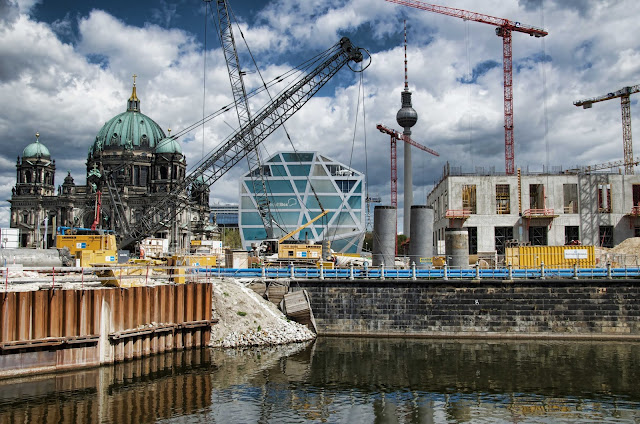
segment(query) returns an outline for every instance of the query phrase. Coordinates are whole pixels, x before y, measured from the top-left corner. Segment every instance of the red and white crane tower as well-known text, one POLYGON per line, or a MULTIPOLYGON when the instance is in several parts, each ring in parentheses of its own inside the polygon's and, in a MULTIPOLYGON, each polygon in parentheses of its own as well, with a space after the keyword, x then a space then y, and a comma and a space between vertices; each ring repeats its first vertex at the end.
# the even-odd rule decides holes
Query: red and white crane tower
MULTIPOLYGON (((400 133, 379 123, 376 127, 380 132, 390 135, 391 145, 391 206, 395 207, 397 212, 397 154, 396 150, 397 144, 397 140, 401 140, 408 144, 427 152, 435 156, 439 156, 439 153, 411 139, 409 135, 400 133)), ((396 216, 396 230, 397 228, 397 214, 396 216)), ((397 240, 396 242, 396 254, 397 252, 397 240)), ((405 187, 405 191, 409 188, 405 187)))
POLYGON ((636 93, 640 92, 640 85, 636 85, 623 88, 615 92, 612 92, 602 96, 573 102, 575 106, 581 106, 585 109, 591 108, 593 103, 604 101, 616 98, 621 98, 623 137, 624 160, 625 174, 630 175, 634 175, 634 167, 635 163, 633 157, 632 141, 631 122, 630 99, 630 95, 636 93))
POLYGON ((496 35, 503 38, 503 61, 504 83, 504 117, 505 139, 505 169, 507 175, 513 175, 515 171, 514 159, 513 110, 512 65, 512 44, 511 33, 515 31, 525 33, 535 37, 543 37, 549 34, 543 29, 524 24, 506 19, 460 9, 436 5, 414 0, 385 0, 389 2, 423 10, 496 26, 496 35))
POLYGON ((402 140, 406 143, 429 153, 435 156, 441 156, 437 152, 413 140, 408 136, 397 131, 389 128, 382 124, 379 124, 375 127, 381 132, 390 135, 391 139, 391 205, 397 208, 397 154, 396 152, 397 140, 402 140))

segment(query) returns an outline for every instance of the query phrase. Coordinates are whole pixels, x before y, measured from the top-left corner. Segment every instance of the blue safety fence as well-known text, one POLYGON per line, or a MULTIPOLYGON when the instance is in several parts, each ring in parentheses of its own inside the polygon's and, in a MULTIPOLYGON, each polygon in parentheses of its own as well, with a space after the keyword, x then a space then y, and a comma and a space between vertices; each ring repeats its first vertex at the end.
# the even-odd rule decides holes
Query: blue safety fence
POLYGON ((189 272, 214 277, 256 278, 263 277, 267 278, 352 279, 410 279, 414 278, 419 279, 528 279, 555 278, 565 279, 578 278, 633 278, 640 277, 640 268, 575 268, 548 269, 544 268, 528 269, 512 269, 504 268, 482 269, 418 269, 414 270, 408 269, 354 268, 326 269, 298 267, 294 268, 288 267, 275 268, 269 267, 267 268, 200 268, 190 269, 189 272))

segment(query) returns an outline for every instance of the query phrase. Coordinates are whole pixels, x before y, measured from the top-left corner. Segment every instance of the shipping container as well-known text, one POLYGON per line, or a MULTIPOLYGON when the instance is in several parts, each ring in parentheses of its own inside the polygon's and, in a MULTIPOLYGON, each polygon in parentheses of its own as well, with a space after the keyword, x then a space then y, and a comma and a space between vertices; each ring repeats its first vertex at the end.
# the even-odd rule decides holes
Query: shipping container
POLYGON ((595 251, 594 246, 581 246, 519 246, 506 248, 505 257, 505 265, 511 264, 515 268, 526 269, 539 268, 543 262, 546 268, 573 268, 576 263, 579 268, 591 268, 595 267, 595 251))

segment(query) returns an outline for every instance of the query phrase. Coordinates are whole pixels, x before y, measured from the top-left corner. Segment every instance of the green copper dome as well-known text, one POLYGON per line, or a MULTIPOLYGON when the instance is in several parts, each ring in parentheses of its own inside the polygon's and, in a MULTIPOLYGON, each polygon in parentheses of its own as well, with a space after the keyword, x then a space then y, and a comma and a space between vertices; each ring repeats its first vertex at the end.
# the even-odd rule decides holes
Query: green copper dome
POLYGON ((165 134, 158 124, 150 118, 140 112, 140 102, 136 94, 136 88, 134 83, 132 94, 127 103, 127 110, 124 112, 115 116, 104 125, 97 135, 94 144, 90 147, 90 152, 94 153, 106 150, 120 150, 124 148, 128 150, 153 150, 161 140, 165 138, 165 134))
POLYGON ((36 133, 36 141, 32 143, 25 147, 23 151, 22 158, 44 158, 49 159, 51 158, 49 150, 45 146, 39 142, 38 137, 39 139, 39 133, 36 133))
POLYGON ((155 150, 157 154, 163 153, 168 154, 182 154, 182 150, 180 145, 178 141, 170 137, 169 137, 160 141, 157 146, 155 150))

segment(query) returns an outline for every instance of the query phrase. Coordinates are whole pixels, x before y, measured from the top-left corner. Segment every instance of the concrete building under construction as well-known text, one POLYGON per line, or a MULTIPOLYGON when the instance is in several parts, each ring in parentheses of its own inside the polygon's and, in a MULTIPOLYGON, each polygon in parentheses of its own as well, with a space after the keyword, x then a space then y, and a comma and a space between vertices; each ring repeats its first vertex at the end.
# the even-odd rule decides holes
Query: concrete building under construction
POLYGON ((614 173, 587 173, 575 172, 541 173, 519 172, 512 176, 487 173, 463 174, 446 166, 442 177, 427 198, 427 205, 434 209, 434 243, 439 254, 444 253, 445 228, 467 228, 469 236, 469 254, 504 254, 506 245, 510 242, 535 245, 552 245, 579 244, 612 247, 628 238, 640 236, 640 176, 614 173))

